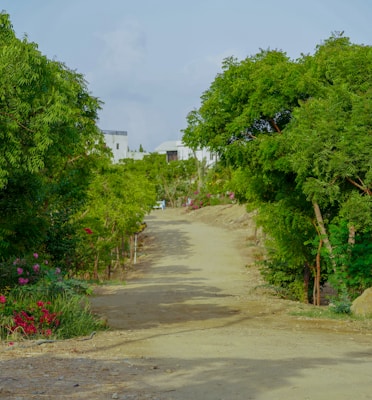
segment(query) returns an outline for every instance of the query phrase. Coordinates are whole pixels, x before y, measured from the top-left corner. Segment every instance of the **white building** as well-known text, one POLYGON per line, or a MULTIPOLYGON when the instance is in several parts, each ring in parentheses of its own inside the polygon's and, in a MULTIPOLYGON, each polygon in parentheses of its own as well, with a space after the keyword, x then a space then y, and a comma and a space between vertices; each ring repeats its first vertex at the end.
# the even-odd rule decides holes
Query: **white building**
POLYGON ((151 153, 146 152, 132 151, 128 151, 127 154, 127 158, 132 159, 136 161, 141 160, 143 160, 144 157, 150 154, 151 153))
POLYGON ((216 163, 217 159, 217 155, 211 152, 205 148, 198 150, 196 150, 195 155, 191 148, 188 147, 183 144, 182 141, 168 141, 163 143, 155 149, 155 152, 161 154, 166 154, 167 158, 167 162, 174 160, 187 160, 195 156, 200 161, 206 160, 206 165, 210 166, 216 163))
POLYGON ((128 150, 128 140, 127 131, 102 130, 104 137, 106 145, 112 150, 113 156, 113 162, 116 163, 121 159, 127 158, 128 150))

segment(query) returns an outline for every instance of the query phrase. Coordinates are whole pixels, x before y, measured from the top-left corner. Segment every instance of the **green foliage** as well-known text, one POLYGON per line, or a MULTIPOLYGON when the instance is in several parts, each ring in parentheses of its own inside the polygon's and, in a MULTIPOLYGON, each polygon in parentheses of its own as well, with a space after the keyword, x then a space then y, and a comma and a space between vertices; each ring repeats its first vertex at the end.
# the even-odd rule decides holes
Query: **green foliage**
POLYGON ((0 289, 11 288, 17 287, 19 285, 32 285, 37 283, 45 277, 50 268, 48 265, 48 260, 34 252, 35 254, 20 258, 12 258, 4 262, 0 263, 0 289))
POLYGON ((101 159, 108 156, 103 144, 103 136, 96 124, 100 101, 90 95, 83 76, 69 69, 62 63, 48 59, 40 53, 36 44, 16 38, 7 14, 0 13, 0 154, 0 259, 4 260, 15 255, 30 253, 35 248, 48 252, 52 258, 62 264, 74 252, 75 242, 71 239, 75 229, 69 224, 71 217, 84 202, 87 188, 94 170, 101 159))
MULTIPOLYGON (((73 269, 75 273, 92 272, 94 267, 96 278, 98 272, 104 271, 111 264, 113 249, 125 247, 125 239, 140 231, 144 217, 152 208, 156 200, 156 196, 154 184, 148 180, 146 176, 139 171, 130 171, 126 164, 108 165, 100 169, 97 173, 89 188, 88 199, 84 208, 75 215, 75 224, 80 227, 77 234, 77 249, 73 269)), ((121 256, 124 251, 120 251, 121 256)), ((123 258, 120 263, 124 263, 123 258)))
POLYGON ((330 300, 329 306, 332 311, 337 314, 350 314, 351 312, 351 307, 352 303, 350 300, 349 294, 345 289, 339 291, 337 296, 336 296, 330 300))
POLYGON ((153 153, 145 156, 143 160, 133 161, 135 160, 123 160, 124 170, 134 174, 139 174, 146 177, 151 184, 155 185, 156 195, 156 200, 165 200, 168 205, 172 207, 180 206, 183 200, 188 197, 196 190, 197 184, 197 164, 195 159, 166 162, 166 156, 162 154, 153 153))
POLYGON ((223 164, 232 168, 230 187, 239 201, 247 201, 249 209, 258 209, 258 223, 266 232, 269 260, 264 272, 268 281, 291 292, 299 298, 304 265, 314 268, 319 242, 323 243, 328 251, 321 250, 321 281, 329 275, 337 282, 337 287, 342 293, 345 289, 349 297, 370 283, 370 240, 372 184, 371 132, 372 47, 351 44, 348 38, 334 35, 317 47, 315 54, 292 61, 281 51, 262 51, 241 61, 231 58, 226 59, 222 66, 222 71, 203 94, 200 108, 189 113, 183 139, 191 148, 206 147, 218 153, 223 164), (338 219, 342 219, 348 227, 356 232, 354 246, 349 245, 347 236, 329 234, 331 222, 338 226, 338 219))
POLYGON ((17 340, 22 337, 29 338, 36 338, 43 337, 57 339, 62 339, 89 334, 93 331, 104 328, 100 321, 91 313, 86 296, 91 294, 91 287, 84 281, 64 278, 59 270, 51 268, 43 273, 38 281, 12 287, 2 287, 0 294, 0 339, 17 340))
POLYGON ((303 302, 307 300, 308 294, 304 290, 303 270, 296 265, 294 265, 281 261, 273 256, 268 260, 261 263, 261 272, 263 277, 280 297, 303 302))
POLYGON ((3 340, 18 340, 22 338, 30 339, 31 338, 66 339, 79 336, 89 335, 94 331, 101 330, 105 328, 102 323, 90 310, 89 303, 80 296, 66 292, 57 294, 50 298, 38 287, 34 286, 35 291, 23 289, 12 291, 0 296, 0 338, 3 340))
POLYGON ((60 296, 55 300, 55 308, 61 313, 60 320, 60 325, 57 332, 57 339, 65 339, 90 335, 94 332, 97 331, 106 329, 104 322, 95 316, 92 312, 88 301, 77 296, 68 297, 60 296))
POLYGON ((349 297, 353 299, 362 294, 364 290, 372 286, 372 234, 371 230, 364 232, 356 232, 354 239, 355 243, 350 243, 349 238, 350 232, 346 221, 337 219, 330 226, 330 238, 334 251, 334 260, 336 265, 336 269, 333 275, 333 284, 337 287, 339 281, 347 284, 349 297))

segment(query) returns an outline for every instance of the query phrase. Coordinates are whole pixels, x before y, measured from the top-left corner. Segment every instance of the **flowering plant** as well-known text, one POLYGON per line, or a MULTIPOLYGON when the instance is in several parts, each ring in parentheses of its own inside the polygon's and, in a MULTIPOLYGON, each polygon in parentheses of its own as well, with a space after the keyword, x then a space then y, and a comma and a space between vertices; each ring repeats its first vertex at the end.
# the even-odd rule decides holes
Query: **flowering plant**
POLYGON ((31 256, 13 259, 6 262, 0 263, 0 273, 1 277, 0 288, 13 287, 18 285, 22 286, 30 284, 34 284, 44 277, 45 273, 48 268, 48 260, 41 261, 38 253, 34 252, 31 256))
POLYGON ((15 303, 9 304, 5 295, 0 295, 0 309, 4 315, 8 314, 10 310, 12 310, 12 314, 11 318, 8 318, 6 328, 10 334, 17 333, 29 338, 29 337, 38 336, 50 337, 60 325, 59 316, 60 318, 61 313, 53 312, 50 310, 51 306, 51 302, 37 301, 35 305, 29 306, 24 309, 15 303))

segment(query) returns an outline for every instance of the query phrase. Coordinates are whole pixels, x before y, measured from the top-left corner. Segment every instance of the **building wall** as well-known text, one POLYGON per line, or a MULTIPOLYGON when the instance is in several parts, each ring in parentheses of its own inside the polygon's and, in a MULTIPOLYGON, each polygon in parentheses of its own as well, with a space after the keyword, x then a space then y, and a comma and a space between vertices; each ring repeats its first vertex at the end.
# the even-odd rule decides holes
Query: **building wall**
MULTIPOLYGON (((171 159, 175 159, 174 157, 174 153, 177 152, 176 159, 181 160, 187 160, 194 157, 193 151, 188 147, 183 144, 182 141, 169 141, 163 143, 155 149, 155 152, 162 154, 172 155, 171 159)), ((212 153, 204 147, 203 149, 197 150, 195 153, 196 158, 200 161, 206 160, 207 167, 216 163, 217 159, 216 154, 212 153)), ((166 158, 169 159, 169 157, 166 158)))
POLYGON ((135 160, 143 160, 143 159, 145 156, 151 154, 147 152, 127 151, 127 158, 135 160))
POLYGON ((116 163, 121 159, 127 158, 128 148, 128 140, 127 131, 123 131, 103 130, 105 142, 108 147, 112 150, 113 156, 113 162, 116 163))

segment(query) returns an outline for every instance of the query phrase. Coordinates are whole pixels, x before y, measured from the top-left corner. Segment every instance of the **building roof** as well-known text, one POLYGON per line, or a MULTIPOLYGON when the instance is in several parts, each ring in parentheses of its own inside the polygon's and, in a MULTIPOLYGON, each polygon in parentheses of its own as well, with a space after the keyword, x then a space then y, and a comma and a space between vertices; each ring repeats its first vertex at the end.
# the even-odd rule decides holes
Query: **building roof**
POLYGON ((160 144, 156 149, 155 147, 155 152, 160 153, 164 153, 168 151, 177 151, 179 146, 183 145, 181 141, 167 141, 160 144))
POLYGON ((120 135, 127 136, 127 131, 123 131, 111 130, 103 130, 101 131, 105 134, 114 135, 120 135))

